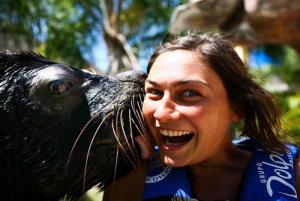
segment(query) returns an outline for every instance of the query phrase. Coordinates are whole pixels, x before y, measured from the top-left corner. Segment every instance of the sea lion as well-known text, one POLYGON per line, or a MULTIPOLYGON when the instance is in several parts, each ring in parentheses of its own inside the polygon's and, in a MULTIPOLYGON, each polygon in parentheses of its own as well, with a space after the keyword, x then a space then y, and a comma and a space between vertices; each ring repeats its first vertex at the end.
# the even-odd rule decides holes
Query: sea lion
POLYGON ((145 132, 140 109, 143 96, 143 83, 146 77, 145 73, 138 71, 125 72, 112 77, 96 75, 65 65, 51 61, 33 52, 11 51, 0 52, 0 187, 0 200, 40 200, 58 200, 64 197, 71 200, 76 200, 87 190, 96 185, 102 189, 116 179, 126 174, 133 168, 138 158, 148 156, 148 151, 144 142, 148 140, 140 134, 145 132), (138 142, 143 146, 137 146, 138 142))

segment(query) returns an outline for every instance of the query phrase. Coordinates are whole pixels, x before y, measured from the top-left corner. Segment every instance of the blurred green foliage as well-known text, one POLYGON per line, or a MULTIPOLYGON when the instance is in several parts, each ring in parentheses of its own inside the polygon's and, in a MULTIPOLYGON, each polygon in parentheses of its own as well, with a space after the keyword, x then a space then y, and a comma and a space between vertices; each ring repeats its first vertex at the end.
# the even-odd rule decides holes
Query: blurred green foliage
MULTIPOLYGON (((32 44, 37 43, 35 50, 50 59, 77 67, 82 68, 94 62, 92 54, 92 48, 97 40, 103 37, 103 18, 99 3, 99 0, 32 0, 0 0, 0 34, 5 33, 10 35, 13 40, 18 41, 20 35, 25 36, 28 43, 32 44)), ((115 12, 116 24, 116 30, 124 35, 138 58, 148 58, 149 54, 153 49, 153 44, 161 38, 167 31, 170 17, 174 7, 188 1, 185 0, 103 0, 109 5, 113 5, 112 12, 115 12)))
POLYGON ((298 94, 287 95, 285 96, 281 96, 280 105, 283 111, 283 116, 282 114, 283 122, 283 128, 287 133, 293 142, 300 145, 300 92, 296 93, 298 94))
MULTIPOLYGON (((14 40, 18 40, 18 36, 24 36, 28 43, 36 43, 34 50, 53 60, 72 65, 82 68, 86 63, 81 51, 81 48, 89 49, 94 36, 90 34, 90 30, 94 28, 94 25, 88 20, 88 16, 81 12, 79 8, 75 6, 75 2, 70 0, 64 0, 60 1, 56 0, 17 0, 13 1, 5 0, 1 0, 0 15, 0 33, 8 33, 14 40)), ((14 47, 10 47, 11 49, 15 49, 14 47)))
POLYGON ((261 46, 249 48, 249 51, 262 51, 272 58, 273 62, 267 65, 262 66, 258 68, 252 68, 251 70, 254 76, 258 78, 258 82, 263 85, 267 82, 270 77, 274 75, 278 76, 284 83, 288 84, 289 88, 287 91, 276 91, 272 92, 277 99, 280 108, 282 113, 282 123, 283 129, 286 134, 286 140, 291 141, 297 144, 300 144, 300 57, 298 53, 293 49, 288 46, 282 45, 265 45, 261 46))

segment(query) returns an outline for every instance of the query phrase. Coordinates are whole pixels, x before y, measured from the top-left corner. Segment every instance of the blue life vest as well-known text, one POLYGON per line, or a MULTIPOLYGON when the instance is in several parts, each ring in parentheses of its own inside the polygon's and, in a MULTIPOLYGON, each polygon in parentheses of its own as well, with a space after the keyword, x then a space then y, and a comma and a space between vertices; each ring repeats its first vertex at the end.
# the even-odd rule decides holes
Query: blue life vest
POLYGON ((241 200, 244 201, 262 200, 287 201, 298 201, 295 186, 294 167, 294 163, 295 159, 298 149, 292 146, 288 146, 291 150, 283 154, 270 154, 256 147, 247 170, 244 180, 241 200))
POLYGON ((192 194, 185 168, 176 168, 163 165, 157 158, 151 161, 149 169, 146 176, 144 187, 143 200, 152 200, 149 198, 156 198, 153 200, 172 200, 169 198, 191 198, 192 194))
MULTIPOLYGON (((244 178, 241 195, 241 201, 297 201, 297 196, 295 188, 294 171, 294 162, 298 149, 293 146, 287 146, 291 149, 284 154, 278 155, 268 153, 260 149, 256 146, 251 159, 244 178)), ((185 168, 183 167, 177 168, 165 166, 157 158, 152 160, 147 174, 144 186, 143 201, 160 201, 158 200, 166 201, 170 200, 183 201, 196 201, 198 200, 192 197, 192 193, 185 168)))

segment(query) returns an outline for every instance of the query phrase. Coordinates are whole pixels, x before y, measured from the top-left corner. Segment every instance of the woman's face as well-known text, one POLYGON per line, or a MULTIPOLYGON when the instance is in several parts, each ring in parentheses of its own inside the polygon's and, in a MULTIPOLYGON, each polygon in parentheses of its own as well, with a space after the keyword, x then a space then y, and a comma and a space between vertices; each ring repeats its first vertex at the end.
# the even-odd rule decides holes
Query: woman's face
POLYGON ((230 136, 231 121, 238 121, 239 117, 233 110, 227 98, 227 94, 223 84, 220 78, 212 69, 199 59, 196 54, 190 51, 182 50, 176 50, 163 53, 156 60, 152 66, 145 84, 146 96, 144 101, 143 112, 147 122, 159 148, 161 158, 167 165, 174 166, 183 166, 195 164, 213 159, 216 155, 221 153, 231 143, 230 136))

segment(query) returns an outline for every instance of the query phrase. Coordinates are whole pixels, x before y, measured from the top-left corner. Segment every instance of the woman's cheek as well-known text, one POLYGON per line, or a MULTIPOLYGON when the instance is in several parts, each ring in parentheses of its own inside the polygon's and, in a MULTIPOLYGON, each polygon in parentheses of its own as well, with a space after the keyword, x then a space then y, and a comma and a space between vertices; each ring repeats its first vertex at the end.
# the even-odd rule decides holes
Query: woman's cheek
POLYGON ((143 105, 143 113, 148 116, 154 113, 155 109, 155 101, 153 101, 147 98, 147 97, 146 95, 143 105))
POLYGON ((146 99, 145 98, 143 105, 142 111, 144 118, 145 119, 147 124, 153 124, 154 118, 153 119, 153 115, 155 111, 155 110, 153 106, 155 105, 150 103, 152 102, 150 101, 146 99))

